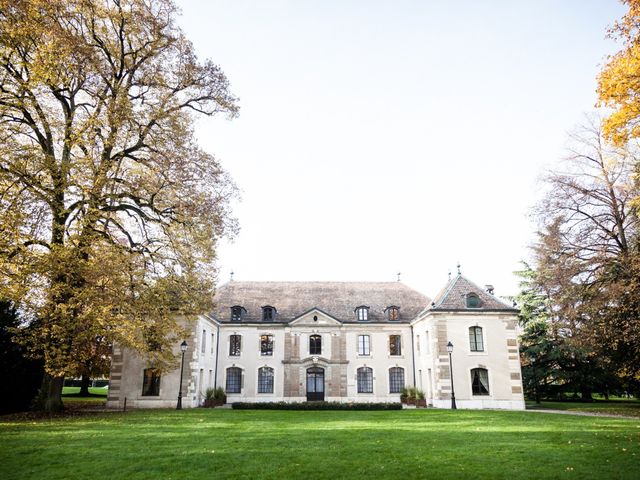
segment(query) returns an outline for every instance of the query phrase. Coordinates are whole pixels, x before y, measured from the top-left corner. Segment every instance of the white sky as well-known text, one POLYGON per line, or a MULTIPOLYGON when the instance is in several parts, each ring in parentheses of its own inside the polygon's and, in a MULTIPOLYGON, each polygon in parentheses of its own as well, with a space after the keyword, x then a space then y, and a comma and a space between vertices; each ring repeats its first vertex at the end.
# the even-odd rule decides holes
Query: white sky
POLYGON ((227 1, 177 0, 184 12, 179 21, 201 58, 209 57, 223 68, 241 105, 240 117, 230 122, 222 118, 201 120, 197 130, 203 148, 217 156, 242 190, 242 200, 234 209, 242 230, 233 243, 225 242, 219 248, 219 282, 226 282, 232 269, 236 280, 348 280, 391 281, 401 271, 403 282, 433 297, 460 261, 463 274, 478 284, 493 283, 499 296, 517 292, 519 260, 529 258, 528 246, 534 241, 535 223, 529 214, 541 191, 539 176, 563 156, 567 134, 596 103, 596 77, 605 59, 619 47, 605 37, 607 26, 624 13, 624 7, 614 0, 404 1, 227 1))

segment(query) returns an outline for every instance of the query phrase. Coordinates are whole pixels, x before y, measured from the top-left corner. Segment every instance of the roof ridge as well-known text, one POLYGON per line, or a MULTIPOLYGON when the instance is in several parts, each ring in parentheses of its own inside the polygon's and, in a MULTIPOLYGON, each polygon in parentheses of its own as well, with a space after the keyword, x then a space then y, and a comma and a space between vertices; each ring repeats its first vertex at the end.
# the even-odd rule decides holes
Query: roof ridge
POLYGON ((432 308, 436 308, 441 305, 448 296, 454 286, 457 282, 462 276, 460 273, 453 279, 449 280, 449 284, 442 295, 438 300, 438 303, 432 308))

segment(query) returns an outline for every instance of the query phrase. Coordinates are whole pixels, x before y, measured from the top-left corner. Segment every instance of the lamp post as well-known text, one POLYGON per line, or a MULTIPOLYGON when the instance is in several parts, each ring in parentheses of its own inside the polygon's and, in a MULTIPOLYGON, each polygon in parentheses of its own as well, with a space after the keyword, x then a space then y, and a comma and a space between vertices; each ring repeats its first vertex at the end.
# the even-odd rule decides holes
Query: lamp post
POLYGON ((180 346, 180 349, 182 353, 181 366, 180 372, 179 389, 177 404, 176 410, 177 409, 178 410, 182 409, 182 382, 184 362, 184 355, 187 349, 187 342, 183 341, 180 346))
POLYGON ((447 345, 447 350, 449 355, 450 367, 451 389, 451 409, 457 409, 456 405, 453 379, 452 358, 453 345, 450 340, 447 345))

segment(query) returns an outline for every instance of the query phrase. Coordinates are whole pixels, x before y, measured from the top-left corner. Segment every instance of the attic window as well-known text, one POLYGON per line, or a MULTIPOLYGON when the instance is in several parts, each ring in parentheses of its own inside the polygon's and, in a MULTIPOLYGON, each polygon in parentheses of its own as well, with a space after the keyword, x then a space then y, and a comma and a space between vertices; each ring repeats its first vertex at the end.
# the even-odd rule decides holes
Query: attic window
POLYGON ((390 306, 385 309, 386 317, 387 315, 387 320, 391 321, 395 321, 399 320, 399 307, 395 306, 390 306))
POLYGON ((232 306, 231 309, 231 321, 235 322, 239 322, 241 321, 243 316, 246 311, 245 307, 239 306, 232 306))
POLYGON ((265 322, 273 322, 275 318, 276 312, 276 311, 275 307, 269 306, 263 306, 262 309, 262 321, 265 322))
POLYGON ((481 305, 480 299, 477 294, 473 293, 470 293, 466 295, 466 307, 469 308, 479 308, 481 305))
POLYGON ((360 306, 355 309, 356 316, 358 321, 368 321, 368 313, 369 307, 365 306, 360 306))

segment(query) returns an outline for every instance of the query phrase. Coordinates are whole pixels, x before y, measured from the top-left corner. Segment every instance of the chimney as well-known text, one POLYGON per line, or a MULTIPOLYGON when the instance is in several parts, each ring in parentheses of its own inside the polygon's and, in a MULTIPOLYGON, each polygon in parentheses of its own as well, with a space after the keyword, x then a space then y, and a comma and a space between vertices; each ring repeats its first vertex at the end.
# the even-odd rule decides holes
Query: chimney
POLYGON ((486 287, 485 288, 486 292, 493 296, 494 293, 494 289, 493 285, 488 284, 484 286, 486 287))

